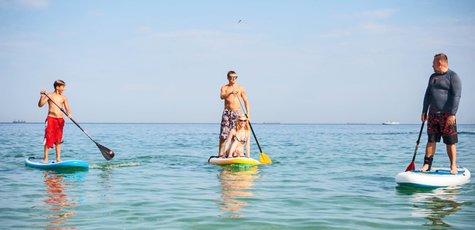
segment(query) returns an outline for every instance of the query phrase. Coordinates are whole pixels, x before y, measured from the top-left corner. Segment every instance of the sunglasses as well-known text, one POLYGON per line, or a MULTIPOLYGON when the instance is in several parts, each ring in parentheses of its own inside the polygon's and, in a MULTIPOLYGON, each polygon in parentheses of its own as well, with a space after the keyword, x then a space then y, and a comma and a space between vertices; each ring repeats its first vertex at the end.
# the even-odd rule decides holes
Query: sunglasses
POLYGON ((232 79, 237 79, 239 77, 237 76, 230 76, 227 78, 232 79))
POLYGON ((238 120, 241 122, 246 122, 248 120, 238 120))

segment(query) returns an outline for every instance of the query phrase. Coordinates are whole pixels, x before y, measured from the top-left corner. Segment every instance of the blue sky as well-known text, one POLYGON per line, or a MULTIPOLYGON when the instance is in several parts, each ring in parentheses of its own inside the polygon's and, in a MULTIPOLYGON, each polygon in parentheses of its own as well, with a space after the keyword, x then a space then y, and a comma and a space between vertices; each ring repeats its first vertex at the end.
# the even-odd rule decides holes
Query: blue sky
POLYGON ((219 96, 220 87, 227 82, 226 71, 234 69, 238 74, 238 81, 247 89, 253 122, 340 123, 379 123, 390 119, 404 123, 419 123, 424 90, 432 70, 432 58, 435 53, 443 52, 449 55, 449 67, 458 73, 462 80, 463 90, 457 119, 459 123, 475 123, 475 71, 473 63, 475 59, 475 1, 207 1, 98 1, 0 0, 0 102, 4 108, 0 113, 0 121, 9 122, 13 120, 42 121, 46 115, 46 108, 39 109, 36 105, 42 88, 51 91, 54 79, 63 79, 68 84, 65 93, 69 100, 73 115, 78 122, 219 122, 223 106, 219 96))

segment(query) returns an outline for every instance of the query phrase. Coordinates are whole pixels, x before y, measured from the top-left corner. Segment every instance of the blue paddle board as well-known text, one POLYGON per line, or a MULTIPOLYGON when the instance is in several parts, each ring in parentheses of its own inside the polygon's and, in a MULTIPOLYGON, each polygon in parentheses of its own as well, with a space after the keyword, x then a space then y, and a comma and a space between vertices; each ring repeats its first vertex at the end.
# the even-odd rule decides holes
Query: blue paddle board
POLYGON ((29 157, 25 159, 25 165, 28 167, 41 169, 48 170, 80 170, 78 171, 88 170, 89 165, 87 162, 78 160, 70 160, 58 162, 51 161, 47 163, 43 163, 43 159, 39 158, 31 157, 29 157))

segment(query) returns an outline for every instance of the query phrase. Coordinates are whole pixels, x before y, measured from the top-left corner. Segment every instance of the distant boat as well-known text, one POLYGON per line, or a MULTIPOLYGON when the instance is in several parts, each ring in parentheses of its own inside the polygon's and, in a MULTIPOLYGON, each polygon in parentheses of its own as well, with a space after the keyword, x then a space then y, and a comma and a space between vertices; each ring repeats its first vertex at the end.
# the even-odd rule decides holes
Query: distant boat
POLYGON ((381 124, 386 125, 396 125, 401 124, 399 122, 395 121, 386 121, 381 124))
POLYGON ((26 121, 22 120, 14 120, 13 123, 26 123, 26 121))

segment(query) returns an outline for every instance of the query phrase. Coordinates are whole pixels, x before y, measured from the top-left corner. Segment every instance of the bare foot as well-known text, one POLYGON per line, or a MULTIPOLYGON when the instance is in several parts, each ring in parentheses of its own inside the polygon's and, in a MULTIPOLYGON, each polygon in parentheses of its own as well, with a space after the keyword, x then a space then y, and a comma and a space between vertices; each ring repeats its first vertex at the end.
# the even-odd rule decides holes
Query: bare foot
POLYGON ((424 164, 422 168, 420 168, 420 171, 424 172, 428 170, 429 169, 429 165, 428 164, 424 164))
POLYGON ((43 163, 47 164, 48 163, 48 159, 44 159, 43 162, 43 163))
POLYGON ((451 166, 451 174, 458 174, 458 171, 456 166, 451 166))
POLYGON ((56 163, 57 163, 61 162, 61 159, 56 159, 56 163))

